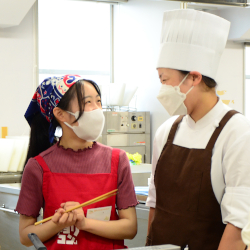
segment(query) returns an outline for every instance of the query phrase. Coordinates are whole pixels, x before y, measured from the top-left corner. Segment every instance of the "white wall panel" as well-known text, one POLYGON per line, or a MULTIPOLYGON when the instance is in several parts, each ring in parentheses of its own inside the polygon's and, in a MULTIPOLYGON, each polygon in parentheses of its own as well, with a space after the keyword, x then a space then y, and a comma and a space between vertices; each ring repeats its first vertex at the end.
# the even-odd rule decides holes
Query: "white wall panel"
POLYGON ((0 128, 4 126, 8 126, 9 135, 20 135, 29 133, 29 126, 24 118, 24 114, 33 95, 33 21, 33 9, 31 9, 19 25, 11 28, 0 29, 0 90, 0 128))
POLYGON ((162 20, 164 11, 180 8, 180 2, 173 2, 138 0, 131 0, 127 3, 114 6, 115 13, 114 18, 115 25, 114 28, 114 82, 132 83, 139 86, 137 97, 137 109, 140 111, 151 111, 151 142, 157 129, 169 116, 156 98, 160 88, 160 82, 156 68, 156 64, 159 52, 161 28, 162 20))
POLYGON ((242 113, 243 113, 244 101, 244 97, 243 99, 244 93, 244 48, 243 44, 239 44, 229 41, 226 46, 226 48, 223 53, 220 63, 217 76, 217 81, 218 85, 217 89, 217 93, 223 101, 223 102, 227 104, 234 109, 242 113))

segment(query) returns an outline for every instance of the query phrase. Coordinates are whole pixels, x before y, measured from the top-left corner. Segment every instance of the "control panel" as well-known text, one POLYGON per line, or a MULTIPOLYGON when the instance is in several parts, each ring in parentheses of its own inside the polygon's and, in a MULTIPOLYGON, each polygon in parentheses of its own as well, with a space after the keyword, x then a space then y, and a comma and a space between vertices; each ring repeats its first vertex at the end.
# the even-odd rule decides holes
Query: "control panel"
POLYGON ((122 112, 104 111, 105 118, 106 120, 104 129, 103 133, 148 133, 151 131, 146 131, 146 125, 147 119, 149 123, 149 112, 122 112))
POLYGON ((104 129, 100 138, 99 142, 104 144, 108 146, 119 148, 128 152, 132 154, 139 153, 142 157, 142 163, 150 163, 151 156, 150 149, 150 112, 133 112, 111 111, 104 111, 105 121, 104 129))

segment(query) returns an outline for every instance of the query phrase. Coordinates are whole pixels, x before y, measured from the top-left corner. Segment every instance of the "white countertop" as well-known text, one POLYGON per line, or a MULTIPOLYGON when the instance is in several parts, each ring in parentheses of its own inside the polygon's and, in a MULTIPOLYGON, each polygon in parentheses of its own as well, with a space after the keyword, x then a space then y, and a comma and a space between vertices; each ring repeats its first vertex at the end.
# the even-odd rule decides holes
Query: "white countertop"
POLYGON ((152 169, 152 164, 142 164, 138 165, 130 165, 131 169, 131 172, 134 173, 151 173, 152 169))

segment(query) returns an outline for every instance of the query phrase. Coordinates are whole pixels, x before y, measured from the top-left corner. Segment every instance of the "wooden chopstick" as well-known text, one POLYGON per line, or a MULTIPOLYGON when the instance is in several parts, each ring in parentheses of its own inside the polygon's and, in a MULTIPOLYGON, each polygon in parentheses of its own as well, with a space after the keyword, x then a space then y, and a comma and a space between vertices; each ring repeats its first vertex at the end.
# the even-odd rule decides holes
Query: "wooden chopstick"
MULTIPOLYGON (((64 212, 66 213, 70 212, 76 209, 87 206, 108 198, 117 194, 118 189, 114 189, 116 190, 113 190, 107 193, 90 200, 77 206, 70 209, 64 212)), ((49 216, 51 217, 48 217, 42 220, 35 223, 34 224, 34 225, 38 225, 42 223, 46 222, 52 219, 53 216, 49 216)))

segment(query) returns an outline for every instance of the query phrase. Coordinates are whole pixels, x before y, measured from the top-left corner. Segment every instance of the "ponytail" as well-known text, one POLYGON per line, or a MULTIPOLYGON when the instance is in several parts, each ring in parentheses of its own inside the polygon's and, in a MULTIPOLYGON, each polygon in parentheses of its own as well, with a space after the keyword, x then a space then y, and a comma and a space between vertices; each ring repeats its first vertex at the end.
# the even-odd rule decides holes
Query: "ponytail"
POLYGON ((49 129, 50 123, 45 119, 41 113, 36 113, 32 120, 31 127, 29 144, 27 156, 25 163, 26 166, 26 164, 30 158, 34 157, 38 155, 42 152, 48 149, 51 145, 49 139, 49 129))

